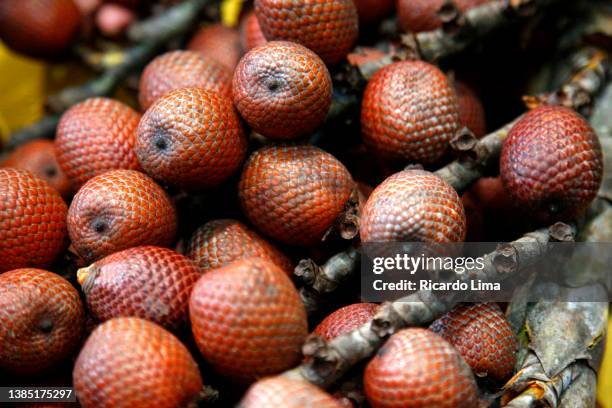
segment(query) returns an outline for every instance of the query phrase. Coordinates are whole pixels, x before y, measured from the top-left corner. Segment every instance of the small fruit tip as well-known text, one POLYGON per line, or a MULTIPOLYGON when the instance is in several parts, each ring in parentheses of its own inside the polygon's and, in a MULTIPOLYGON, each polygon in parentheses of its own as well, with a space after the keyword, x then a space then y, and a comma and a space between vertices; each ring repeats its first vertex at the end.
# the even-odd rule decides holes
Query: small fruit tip
POLYGON ((90 266, 78 269, 77 274, 77 280, 80 285, 83 286, 85 281, 90 274, 91 269, 93 265, 90 265, 90 266))

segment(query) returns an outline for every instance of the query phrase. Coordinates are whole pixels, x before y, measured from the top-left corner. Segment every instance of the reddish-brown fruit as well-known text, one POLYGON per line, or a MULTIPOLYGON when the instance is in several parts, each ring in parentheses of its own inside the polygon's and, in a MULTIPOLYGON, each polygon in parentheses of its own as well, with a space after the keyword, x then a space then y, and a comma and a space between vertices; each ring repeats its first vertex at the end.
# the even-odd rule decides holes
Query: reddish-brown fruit
POLYGON ((174 240, 177 228, 177 218, 175 209, 167 193, 150 178, 139 172, 131 170, 114 170, 95 177, 84 185, 75 196, 68 211, 68 231, 75 251, 87 262, 92 262, 115 252, 132 247, 143 245, 169 246, 174 240))
POLYGON ((364 390, 369 403, 375 408, 423 408, 428 407, 449 408, 473 408, 478 406, 477 387, 470 368, 456 350, 442 338, 430 331, 420 328, 410 328, 398 332, 389 339, 367 366, 364 375, 364 390))
POLYGON ((456 348, 476 375, 482 377, 486 376, 498 381, 505 381, 512 375, 516 362, 517 340, 509 324, 498 305, 493 303, 459 305, 442 317, 431 324, 430 329, 441 336, 456 348))
POLYGON ((234 103, 241 115, 254 130, 267 137, 277 139, 291 139, 306 135, 314 130, 323 123, 331 106, 332 94, 332 80, 325 64, 316 54, 301 45, 289 42, 271 41, 260 47, 253 49, 244 56, 235 70, 233 82, 233 91, 234 103))
POLYGON ((187 244, 186 255, 195 261, 200 268, 204 271, 224 266, 238 260, 250 257, 260 257, 271 261, 291 276, 293 270, 292 263, 288 258, 273 245, 254 231, 238 221, 229 219, 222 219, 208 222, 196 230, 187 244))
POLYGON ((150 407, 153 400, 155 407, 164 408, 185 407, 195 405, 202 387, 202 381, 198 367, 188 350, 175 336, 156 324, 139 318, 114 318, 98 326, 89 337, 78 357, 73 372, 74 389, 82 408, 139 408, 150 407))
POLYGON ((240 403, 238 404, 238 408, 303 408, 307 407, 326 408, 343 408, 330 394, 307 382, 278 376, 266 378, 258 381, 251 386, 240 403))
POLYGON ((229 69, 212 58, 193 51, 171 51, 157 57, 146 66, 141 77, 139 87, 139 101, 142 111, 147 110, 156 100, 172 91, 181 88, 189 88, 194 87, 216 92, 231 97, 231 86, 232 74, 229 69))
POLYGON ((265 234, 286 244, 305 246, 315 246, 339 217, 354 188, 354 183, 350 174, 343 164, 330 154, 312 146, 276 146, 263 148, 253 153, 245 165, 238 188, 239 196, 243 210, 252 223, 265 234))
POLYGON ((318 335, 328 341, 334 338, 348 333, 364 324, 373 318, 377 312, 380 306, 372 303, 356 303, 340 308, 329 315, 314 329, 313 333, 318 335))
POLYGON ((134 150, 136 131, 140 118, 140 114, 126 105, 118 101, 106 98, 91 98, 73 106, 63 114, 58 125, 55 142, 57 159, 62 169, 77 189, 93 177, 113 169, 140 169, 134 150))
POLYGON ((50 266, 66 245, 66 221, 67 207, 60 194, 46 182, 27 171, 10 168, 0 168, 0 273, 8 270, 26 267, 37 267, 42 268, 50 266))
POLYGON ((378 22, 391 13, 394 7, 394 0, 354 0, 358 14, 360 23, 365 24, 369 24, 378 22))
POLYGON ((241 56, 241 42, 239 30, 232 28, 226 27, 221 24, 214 24, 203 28, 194 34, 187 47, 189 50, 198 52, 221 63, 231 71, 235 68, 241 56))
POLYGON ((437 175, 421 170, 404 170, 388 178, 372 192, 363 209, 360 226, 360 233, 362 242, 408 242, 413 241, 430 243, 437 242, 461 242, 465 239, 466 229, 466 220, 462 202, 455 190, 445 181, 437 175))
POLYGON ((78 32, 81 19, 80 12, 72 0, 1 0, 0 5, 0 40, 16 51, 37 58, 43 58, 56 57, 66 51, 78 32))
POLYGON ((136 154, 144 170, 155 179, 186 189, 195 190, 217 185, 224 181, 239 169, 246 156, 247 141, 239 118, 229 98, 217 93, 197 88, 182 88, 171 92, 155 102, 144 115, 137 130, 136 154))
POLYGON ((279 40, 295 42, 304 45, 316 53, 328 64, 334 64, 340 62, 351 50, 357 39, 358 33, 358 19, 357 10, 352 0, 255 0, 255 11, 262 31, 268 40, 279 40))
POLYGON ((64 279, 53 273, 38 269, 16 269, 0 275, 0 349, 0 367, 14 373, 34 375, 49 369, 69 356, 80 344, 85 318, 84 310, 78 292, 64 279))
POLYGON ((11 167, 30 171, 35 175, 46 181, 64 197, 68 197, 72 191, 72 187, 70 181, 60 167, 57 161, 54 143, 49 140, 34 140, 15 149, 2 164, 2 167, 11 167))
POLYGON ((537 220, 543 222, 572 219, 586 209, 596 196, 603 178, 603 160, 601 147, 596 134, 584 118, 571 109, 555 106, 542 106, 531 111, 521 118, 513 127, 504 143, 500 160, 500 171, 502 180, 506 189, 517 206, 526 210, 537 220))
POLYGON ((188 319, 188 305, 190 293, 201 273, 197 266, 190 259, 170 249, 151 246, 141 246, 114 253, 96 262, 90 266, 79 270, 77 276, 86 297, 88 308, 96 318, 102 321, 117 317, 140 317, 156 323, 171 331, 177 331, 186 326, 188 319))
MULTIPOLYGON (((438 12, 444 4, 444 0, 397 0, 396 6, 400 25, 403 30, 414 32, 418 32, 434 30, 442 26, 442 20, 438 17, 438 12)), ((463 12, 469 9, 486 3, 491 0, 454 0, 455 5, 463 12)))
POLYGON ((307 318, 305 309, 298 293, 286 273, 269 260, 258 258, 247 258, 205 273, 196 284, 192 292, 189 309, 194 337, 200 351, 206 359, 219 373, 240 382, 251 382, 263 376, 279 373, 299 363, 301 356, 301 347, 307 334, 307 318))
POLYGON ((391 64, 379 70, 371 79, 366 88, 362 103, 361 123, 365 142, 379 154, 386 157, 401 158, 413 162, 428 164, 436 163, 448 150, 449 142, 460 128, 459 107, 455 91, 446 76, 436 66, 420 61, 405 61, 391 64))
POLYGON ((456 81, 454 85, 457 94, 461 125, 467 127, 478 139, 486 135, 486 121, 484 108, 479 98, 471 88, 464 83, 456 81))
POLYGON ((245 17, 241 25, 241 41, 242 49, 247 52, 254 48, 266 44, 267 40, 262 32, 255 12, 250 12, 246 18, 245 17))

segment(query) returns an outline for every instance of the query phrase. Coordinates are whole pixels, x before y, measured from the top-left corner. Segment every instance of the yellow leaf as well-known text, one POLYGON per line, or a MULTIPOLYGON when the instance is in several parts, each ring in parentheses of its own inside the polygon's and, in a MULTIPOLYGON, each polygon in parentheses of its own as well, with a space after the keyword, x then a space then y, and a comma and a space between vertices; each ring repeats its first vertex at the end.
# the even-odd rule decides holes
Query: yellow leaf
MULTIPOLYGON (((598 390, 598 399, 603 408, 612 408, 612 333, 608 333, 606 348, 606 352, 602 366, 599 373, 598 390)), ((612 317, 609 322, 609 327, 612 327, 612 317)))
POLYGON ((238 25, 241 11, 243 6, 244 0, 223 0, 220 7, 221 13, 221 20, 223 24, 229 27, 234 27, 238 25))

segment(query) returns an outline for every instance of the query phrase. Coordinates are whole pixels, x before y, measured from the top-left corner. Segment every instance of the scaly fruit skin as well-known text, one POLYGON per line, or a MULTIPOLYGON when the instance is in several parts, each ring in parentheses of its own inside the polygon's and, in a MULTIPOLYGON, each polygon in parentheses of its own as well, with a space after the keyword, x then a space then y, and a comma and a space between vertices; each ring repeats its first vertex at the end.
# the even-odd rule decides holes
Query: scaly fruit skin
POLYGON ((380 306, 372 303, 356 303, 340 308, 329 315, 314 329, 313 333, 318 335, 328 341, 333 339, 341 335, 347 334, 369 321, 375 316, 380 306))
POLYGON ((394 0, 354 0, 358 13, 360 24, 370 24, 378 22, 391 13, 394 7, 394 0))
POLYGON ((12 152, 5 161, 1 163, 1 167, 11 167, 30 171, 35 175, 48 182, 54 188, 66 199, 72 191, 72 187, 70 181, 60 167, 57 161, 55 150, 54 142, 49 140, 34 140, 19 147, 12 152))
POLYGON ((238 170, 246 156, 247 142, 241 122, 229 98, 218 93, 197 88, 182 88, 171 92, 156 101, 143 116, 137 130, 136 154, 144 170, 155 179, 189 190, 197 190, 218 185, 238 170))
MULTIPOLYGON (((434 30, 442 26, 442 22, 437 14, 440 9, 444 4, 444 0, 397 0, 397 5, 398 17, 401 28, 406 31, 416 32, 429 31, 434 30)), ((454 2, 459 9, 464 12, 471 8, 486 4, 489 0, 454 0, 454 2)))
POLYGON ((486 121, 484 108, 479 98, 471 88, 462 82, 455 82, 454 86, 457 94, 458 100, 461 125, 467 127, 478 139, 486 135, 486 121))
POLYGON ((150 407, 153 400, 155 407, 164 408, 184 407, 195 402, 202 387, 202 381, 198 367, 188 350, 176 337, 157 324, 138 318, 129 317, 110 319, 96 328, 87 340, 76 361, 73 373, 74 388, 82 408, 131 408, 150 407))
POLYGON ((139 172, 131 170, 114 170, 95 177, 84 185, 75 196, 68 211, 68 231, 75 251, 88 263, 121 250, 142 245, 169 246, 174 240, 177 228, 177 215, 170 198, 163 189, 147 176, 139 172))
POLYGON ((241 45, 243 50, 247 52, 256 47, 262 46, 268 42, 264 35, 259 24, 257 17, 255 12, 250 12, 246 18, 243 21, 241 25, 241 45))
POLYGON ((62 169, 77 189, 90 179, 107 171, 117 169, 129 169, 136 170, 140 169, 134 150, 136 131, 140 118, 140 114, 121 102, 107 98, 91 98, 73 106, 63 114, 58 125, 55 142, 57 159, 62 169))
POLYGON ((191 259, 204 271, 227 265, 237 260, 252 257, 260 257, 271 261, 289 275, 294 271, 291 260, 269 242, 247 226, 238 221, 229 219, 212 220, 203 225, 194 232, 187 245, 186 255, 191 259))
POLYGON ((0 367, 14 373, 25 375, 34 375, 42 373, 68 357, 79 345, 84 326, 85 312, 78 293, 68 281, 53 273, 38 269, 16 269, 0 275, 0 350, 0 367))
POLYGON ((57 258, 66 245, 67 230, 66 223, 67 206, 58 192, 45 181, 35 176, 28 171, 11 168, 0 168, 0 273, 8 270, 26 267, 35 267, 42 268, 50 266, 57 258))
POLYGON ((141 246, 114 253, 78 271, 78 279, 82 286, 89 309, 98 320, 103 321, 116 317, 140 317, 156 323, 171 331, 178 331, 186 326, 189 318, 188 305, 190 293, 201 273, 198 267, 188 258, 170 249, 151 246, 141 246))
POLYGON ((314 246, 320 242, 325 233, 341 214, 355 186, 350 174, 343 164, 330 154, 312 146, 276 146, 262 148, 251 155, 244 167, 238 189, 241 205, 249 220, 263 233, 277 240, 291 245, 314 246))
POLYGON ((521 118, 513 127, 503 145, 500 161, 500 171, 503 184, 518 208, 523 208, 538 221, 543 222, 572 219, 585 210, 596 196, 603 178, 603 160, 601 147, 597 136, 586 120, 574 111, 565 107, 551 106, 542 106, 531 111, 521 118))
POLYGON ((240 34, 239 30, 227 27, 219 23, 202 28, 196 32, 187 46, 189 50, 194 51, 213 59, 224 65, 231 73, 238 63, 242 52, 240 34))
POLYGON ((310 49, 320 56, 326 64, 332 65, 342 61, 351 50, 357 39, 358 33, 358 19, 357 10, 352 0, 255 0, 255 11, 262 31, 268 40, 276 40, 289 41, 301 44, 310 49))
POLYGON ((361 123, 364 140, 376 153, 385 157, 400 158, 413 162, 425 164, 434 164, 447 152, 450 141, 460 128, 459 106, 455 91, 445 75, 436 66, 420 61, 404 61, 394 63, 379 70, 370 80, 366 88, 362 103, 361 123))
POLYGON ((328 408, 343 408, 330 394, 307 382, 298 380, 290 379, 278 376, 265 378, 258 381, 251 386, 237 407, 240 408, 303 408, 307 407, 328 408))
POLYGON ((441 336, 456 348, 476 375, 482 377, 487 376, 497 381, 503 382, 508 379, 513 373, 516 362, 517 340, 509 324, 498 305, 494 303, 484 303, 480 304, 466 304, 458 306, 431 324, 430 329, 441 336))
POLYGON ((247 258, 205 273, 196 284, 191 295, 189 310, 194 337, 199 350, 208 362, 221 374, 241 383, 249 383, 260 377, 281 372, 299 363, 301 356, 301 347, 307 334, 307 318, 305 309, 297 291, 285 272, 268 260, 257 258, 247 258))
POLYGON ((475 408, 478 403, 476 382, 469 367, 458 352, 442 338, 430 331, 420 328, 410 328, 398 332, 391 337, 368 364, 364 373, 364 390, 368 401, 373 408, 423 408, 427 407, 450 408, 475 408))
POLYGON ((372 192, 362 211, 360 227, 361 242, 421 242, 430 243, 461 242, 465 239, 466 231, 466 219, 462 201, 453 188, 439 176, 423 170, 404 170, 388 178, 372 192))
POLYGON ((183 51, 179 50, 165 53, 157 57, 146 66, 141 77, 139 87, 139 101, 142 111, 147 110, 156 100, 170 92, 180 88, 189 88, 194 87, 216 92, 231 97, 231 86, 232 74, 228 68, 210 57, 194 51, 183 51))

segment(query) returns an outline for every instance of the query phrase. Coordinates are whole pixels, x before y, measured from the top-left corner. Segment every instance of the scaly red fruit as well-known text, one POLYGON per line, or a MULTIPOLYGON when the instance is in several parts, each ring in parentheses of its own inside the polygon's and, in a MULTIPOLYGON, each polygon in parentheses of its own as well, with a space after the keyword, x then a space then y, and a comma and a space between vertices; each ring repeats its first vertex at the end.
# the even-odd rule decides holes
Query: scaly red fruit
POLYGON ((330 154, 312 146, 276 146, 263 148, 253 153, 245 164, 238 189, 241 205, 249 220, 263 233, 277 240, 291 245, 314 246, 320 242, 326 232, 342 213, 354 187, 354 183, 350 174, 343 164, 330 154))
POLYGON ((307 407, 328 408, 342 408, 335 398, 319 388, 307 382, 278 376, 261 379, 251 386, 237 407, 240 408, 303 408, 307 407))
POLYGON ((187 47, 189 50, 197 52, 215 60, 224 65, 230 72, 234 70, 241 56, 241 51, 240 32, 236 29, 227 27, 219 23, 202 28, 194 34, 187 47))
POLYGON ((358 19, 357 10, 352 0, 296 0, 292 1, 280 0, 255 0, 255 11, 262 31, 268 40, 276 40, 289 41, 301 44, 318 54, 326 64, 336 64, 346 57, 353 47, 357 39, 358 33, 358 19))
POLYGON ((260 257, 271 261, 289 275, 293 272, 292 261, 273 245, 254 231, 238 221, 229 219, 209 221, 194 232, 187 245, 186 255, 193 260, 204 271, 224 266, 238 260, 250 257, 260 257))
POLYGON ((35 375, 46 371, 70 356, 80 343, 85 321, 85 313, 78 293, 68 281, 53 273, 38 269, 16 269, 0 275, 0 349, 0 368, 22 375, 35 375))
POLYGON ((86 342, 76 361, 73 373, 74 388, 80 404, 84 408, 131 408, 150 407, 153 400, 155 407, 164 408, 184 407, 195 405, 202 387, 202 379, 197 365, 187 348, 172 334, 156 324, 139 318, 116 318, 103 323, 95 329, 86 342))
POLYGON ((218 93, 197 88, 182 88, 169 93, 155 102, 144 115, 137 130, 136 154, 144 170, 155 179, 189 190, 196 190, 218 185, 238 170, 246 156, 247 141, 239 118, 229 98, 218 93))
POLYGON ((358 13, 360 24, 370 24, 378 22, 391 13, 394 8, 394 0, 354 0, 358 13))
POLYGON ((380 306, 372 303, 356 303, 340 308, 329 315, 314 329, 313 333, 318 335, 328 341, 341 335, 347 334, 369 321, 375 316, 380 306))
POLYGON ((332 80, 325 64, 316 54, 301 45, 289 42, 271 41, 248 52, 241 60, 235 71, 233 81, 233 93, 234 103, 241 115, 255 131, 267 137, 277 139, 291 139, 306 135, 314 130, 323 123, 331 106, 332 94, 332 80))
POLYGON ((269 260, 258 258, 247 258, 208 272, 201 277, 192 291, 189 310, 194 337, 199 350, 208 362, 221 374, 239 382, 248 383, 260 377, 281 372, 299 363, 301 356, 301 347, 307 334, 307 318, 305 309, 298 293, 286 273, 269 260))
POLYGON ((241 25, 241 45, 243 50, 247 52, 254 48, 266 44, 267 40, 262 32, 255 12, 250 12, 246 18, 245 17, 241 25))
POLYGON ((86 262, 92 262, 120 250, 143 245, 169 246, 174 240, 177 228, 177 215, 170 198, 163 189, 147 176, 139 172, 131 170, 114 170, 95 177, 84 185, 75 196, 68 211, 68 230, 74 249, 86 262))
POLYGON ((498 305, 494 303, 483 303, 481 304, 466 304, 457 306, 452 310, 431 324, 430 329, 441 336, 456 348, 476 375, 480 377, 488 377, 501 382, 507 380, 513 373, 516 362, 517 340, 509 324, 498 305))
POLYGON ((456 81, 454 84, 458 99, 460 117, 461 125, 467 127, 478 139, 486 135, 486 121, 484 108, 479 98, 471 88, 464 83, 456 81))
MULTIPOLYGON (((400 26, 404 30, 413 32, 432 31, 442 26, 442 22, 438 15, 438 12, 444 4, 444 0, 397 0, 396 4, 400 26)), ((463 12, 486 3, 491 0, 454 0, 455 5, 463 12)))
POLYGON ((449 408, 475 408, 478 404, 476 382, 469 367, 458 352, 442 338, 430 331, 420 328, 410 328, 398 332, 391 337, 368 364, 364 373, 364 388, 367 400, 373 408, 423 408, 428 407, 449 408))
POLYGON ((63 114, 58 125, 55 142, 57 159, 62 169, 75 186, 79 188, 90 179, 107 171, 117 169, 140 169, 134 150, 136 136, 135 132, 140 119, 140 114, 121 102, 107 98, 91 98, 73 106, 63 114))
POLYGON ((436 66, 420 61, 405 61, 393 63, 381 69, 370 79, 363 97, 361 118, 362 130, 365 142, 380 155, 425 164, 435 164, 448 150, 449 142, 461 128, 458 101, 453 87, 445 75, 436 66))
POLYGON ((412 241, 429 243, 440 242, 461 242, 465 239, 466 231, 466 219, 462 202, 454 189, 445 181, 435 174, 421 170, 404 170, 388 178, 372 192, 362 211, 360 226, 360 233, 362 242, 408 242, 412 241))
POLYGON ((50 266, 57 258, 66 245, 66 221, 67 207, 60 194, 46 182, 27 171, 10 168, 0 168, 0 273, 8 270, 26 267, 35 267, 42 268, 50 266))
POLYGON ((511 129, 503 146, 500 161, 501 178, 507 191, 518 208, 524 208, 539 222, 549 222, 555 220, 570 220, 585 210, 596 196, 603 178, 603 160, 601 147, 597 135, 585 119, 574 111, 565 107, 553 106, 542 106, 531 111, 521 118, 511 129))
POLYGON ((189 318, 188 305, 190 293, 201 273, 198 267, 188 258, 170 249, 151 246, 141 246, 114 253, 94 263, 90 266, 79 270, 77 276, 84 292, 89 310, 98 320, 103 321, 116 317, 140 317, 156 323, 171 331, 178 331, 186 326, 189 318))
POLYGON ((194 51, 182 51, 178 50, 165 53, 157 57, 146 66, 141 77, 139 87, 139 101, 142 111, 147 110, 156 100, 170 92, 180 88, 189 88, 193 87, 213 91, 231 97, 231 86, 232 74, 230 70, 215 59, 194 51))

